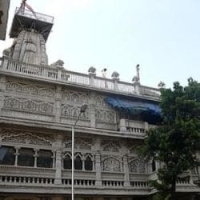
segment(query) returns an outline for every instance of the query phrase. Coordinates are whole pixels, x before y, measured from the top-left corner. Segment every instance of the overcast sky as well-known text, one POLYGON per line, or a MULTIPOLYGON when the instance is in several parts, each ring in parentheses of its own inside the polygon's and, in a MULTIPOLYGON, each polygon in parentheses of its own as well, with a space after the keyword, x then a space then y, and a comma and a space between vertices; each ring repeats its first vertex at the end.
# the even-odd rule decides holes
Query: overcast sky
MULTIPOLYGON (((165 82, 169 88, 174 81, 179 81, 183 84, 186 84, 187 78, 192 77, 199 81, 200 79, 200 28, 199 24, 200 14, 200 0, 28 0, 27 2, 35 11, 55 16, 55 23, 51 34, 47 42, 47 52, 51 63, 61 58, 65 63, 65 68, 73 71, 77 71, 87 73, 89 67, 92 66, 96 67, 99 76, 102 68, 106 67, 108 70, 108 78, 114 70, 120 73, 120 79, 126 81, 131 82, 132 78, 136 73, 135 66, 140 63, 141 68, 141 84, 156 87, 161 80, 165 82)), ((9 32, 15 8, 20 5, 21 0, 11 0, 8 29, 7 32, 9 32)), ((7 33, 7 41, 0 41, 0 53, 12 43, 7 33)))

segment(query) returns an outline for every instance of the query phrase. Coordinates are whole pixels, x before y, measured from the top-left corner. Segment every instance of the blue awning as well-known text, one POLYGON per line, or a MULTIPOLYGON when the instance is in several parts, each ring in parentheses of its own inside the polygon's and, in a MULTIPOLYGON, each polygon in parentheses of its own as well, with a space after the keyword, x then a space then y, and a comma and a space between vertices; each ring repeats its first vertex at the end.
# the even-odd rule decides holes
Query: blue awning
POLYGON ((152 115, 155 115, 160 116, 161 114, 161 110, 158 104, 144 102, 130 101, 132 100, 123 99, 116 97, 106 97, 105 100, 105 102, 113 108, 126 113, 132 115, 143 113, 148 113, 152 115))

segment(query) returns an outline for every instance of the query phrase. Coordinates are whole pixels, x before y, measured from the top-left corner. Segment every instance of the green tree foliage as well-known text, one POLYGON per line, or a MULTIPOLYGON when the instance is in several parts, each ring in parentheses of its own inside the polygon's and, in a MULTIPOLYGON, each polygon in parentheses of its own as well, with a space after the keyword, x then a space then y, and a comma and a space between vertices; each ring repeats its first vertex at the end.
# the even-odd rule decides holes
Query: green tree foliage
POLYGON ((158 180, 151 182, 153 186, 157 189, 159 193, 160 199, 174 199, 175 194, 176 190, 176 183, 182 173, 188 170, 193 169, 197 165, 198 161, 196 155, 198 150, 200 150, 200 83, 199 83, 191 78, 188 81, 188 85, 184 87, 177 82, 174 83, 173 89, 161 89, 161 102, 160 106, 162 110, 162 114, 163 120, 162 125, 154 129, 149 130, 148 134, 145 140, 145 144, 143 148, 143 155, 148 159, 152 159, 159 161, 163 164, 163 167, 158 170, 158 180))

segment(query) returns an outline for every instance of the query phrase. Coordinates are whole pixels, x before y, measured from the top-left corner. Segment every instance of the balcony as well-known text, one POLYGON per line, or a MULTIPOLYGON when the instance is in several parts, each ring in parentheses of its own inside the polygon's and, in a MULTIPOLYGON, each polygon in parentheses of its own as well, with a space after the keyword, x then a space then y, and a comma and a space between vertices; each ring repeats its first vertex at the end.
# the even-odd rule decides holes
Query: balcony
POLYGON ((119 126, 120 132, 124 132, 128 134, 139 136, 145 136, 146 132, 149 128, 155 128, 156 126, 157 125, 148 124, 147 122, 134 120, 124 119, 120 119, 120 123, 119 126))

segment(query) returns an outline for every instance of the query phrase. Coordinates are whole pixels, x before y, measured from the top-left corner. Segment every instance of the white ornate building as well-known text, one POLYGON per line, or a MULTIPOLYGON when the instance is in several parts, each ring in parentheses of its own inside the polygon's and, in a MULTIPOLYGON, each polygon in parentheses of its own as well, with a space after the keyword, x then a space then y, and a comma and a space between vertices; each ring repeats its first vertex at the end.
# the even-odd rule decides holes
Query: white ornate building
MULTIPOLYGON (((147 199, 155 192, 148 184, 148 180, 154 179, 159 164, 150 161, 146 163, 137 156, 136 148, 142 143, 147 129, 154 126, 159 120, 159 89, 147 87, 140 84, 138 75, 133 79, 135 83, 120 82, 118 73, 113 73, 112 80, 96 76, 94 67, 90 68, 88 74, 69 71, 64 69, 62 60, 49 66, 45 48, 45 44, 53 24, 53 17, 36 13, 37 19, 31 11, 17 9, 14 18, 10 36, 16 38, 11 48, 5 50, 0 64, 0 200, 70 200, 71 190, 71 134, 72 126, 78 117, 81 105, 88 104, 88 109, 80 118, 75 128, 75 198, 83 200, 129 200, 147 199)), ((198 176, 194 174, 190 174, 186 180, 178 183, 177 190, 181 192, 198 192, 198 188, 192 182, 198 176)))

